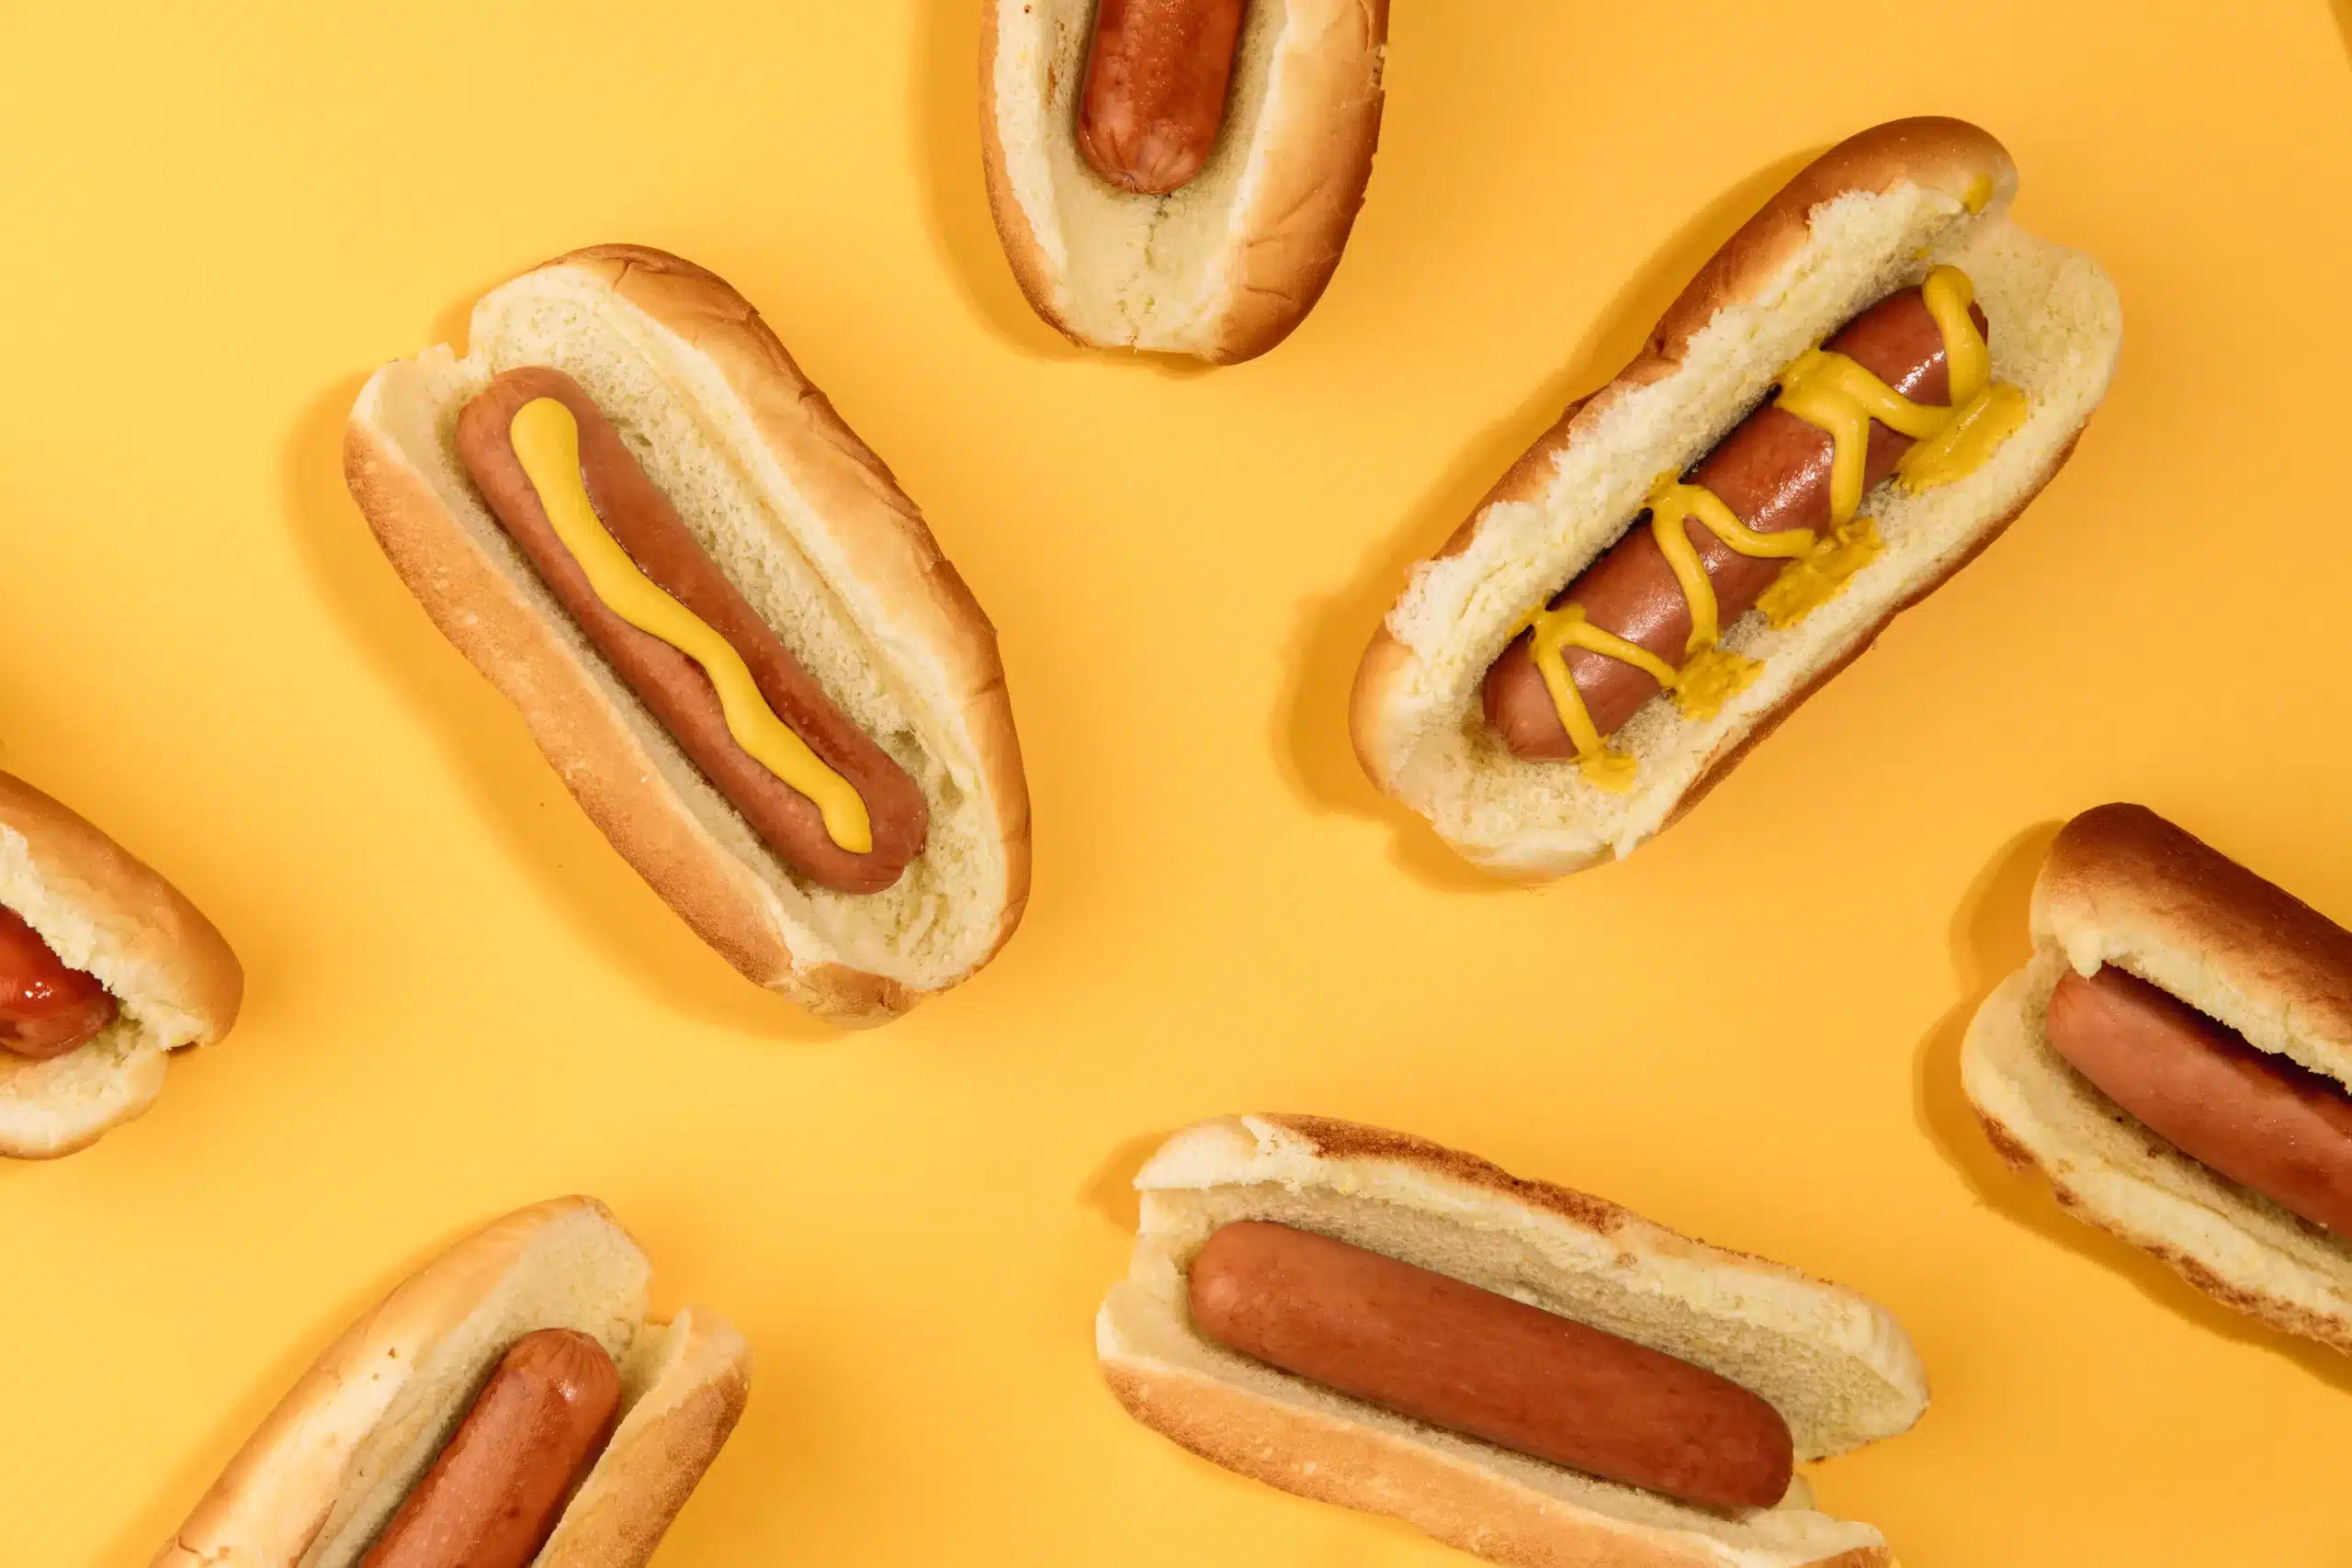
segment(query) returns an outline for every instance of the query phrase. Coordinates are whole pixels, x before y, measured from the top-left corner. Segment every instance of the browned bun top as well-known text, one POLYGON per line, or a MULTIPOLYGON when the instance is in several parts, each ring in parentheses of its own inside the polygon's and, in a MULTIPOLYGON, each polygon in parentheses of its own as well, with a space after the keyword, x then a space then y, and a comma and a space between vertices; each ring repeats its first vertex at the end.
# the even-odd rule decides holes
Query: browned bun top
POLYGON ((2330 1040, 2352 1041, 2352 931, 2143 805, 2118 803, 2092 808, 2069 820, 2052 844, 2035 892, 2037 925, 2132 931, 2143 942, 2194 953, 2242 993, 2257 996, 2292 1021, 2296 1032, 2330 1040))
POLYGON ((97 941, 123 969, 126 983, 186 1014, 189 1027, 168 1046, 207 1043, 228 1032, 241 1008, 243 982, 243 969, 218 929, 163 876, 78 814, 23 780, 0 772, 0 832, 20 837, 36 874, 50 892, 97 929, 97 941))
POLYGON ((72 810, 22 781, 0 773, 0 903, 22 919, 67 966, 94 976, 120 1004, 116 1020, 77 1049, 39 1061, 0 1053, 0 1156, 43 1159, 72 1153, 146 1110, 162 1091, 168 1053, 220 1038, 234 1023, 243 998, 243 969, 218 930, 161 875, 72 810))

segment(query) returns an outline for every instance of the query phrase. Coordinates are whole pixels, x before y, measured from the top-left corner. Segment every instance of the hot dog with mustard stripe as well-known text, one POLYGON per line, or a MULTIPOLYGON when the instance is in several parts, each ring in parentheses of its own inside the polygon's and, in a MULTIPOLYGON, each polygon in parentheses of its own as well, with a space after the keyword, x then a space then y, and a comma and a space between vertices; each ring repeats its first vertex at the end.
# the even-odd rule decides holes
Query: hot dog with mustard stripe
POLYGON ((263 1422, 153 1562, 165 1568, 634 1568, 647 1561, 729 1437, 748 1399, 751 1355, 742 1337, 706 1308, 686 1308, 666 1324, 647 1319, 648 1258, 600 1202, 571 1197, 535 1205, 495 1221, 419 1269, 329 1348, 263 1422))
POLYGON ((830 889, 865 894, 889 886, 924 845, 927 803, 901 767, 844 717, 698 543, 597 406, 568 375, 539 366, 503 373, 459 412, 457 446, 481 496, 574 620, 766 845, 795 869, 830 889))
POLYGON ((1675 1235, 1600 1199, 1510 1175, 1477 1158, 1400 1134, 1315 1117, 1245 1115, 1179 1132, 1142 1168, 1140 1231, 1128 1277, 1107 1296, 1097 1320, 1097 1351, 1115 1395, 1136 1419, 1228 1468, 1306 1496, 1395 1516, 1492 1561, 1531 1565, 1603 1561, 1627 1568, 1886 1567, 1893 1560, 1875 1529, 1815 1513, 1794 1465, 1905 1430, 1925 1411, 1926 1380, 1908 1341, 1883 1308, 1788 1269, 1675 1235))
POLYGON ((1360 662, 1349 717, 1357 755, 1374 784, 1420 813, 1466 859, 1505 875, 1556 875, 1625 854, 1677 818, 1886 625, 1989 544, 2054 475, 2104 394, 2120 345, 2120 311, 2111 282, 2089 259, 2021 231, 2007 217, 2018 177, 2007 150, 1977 126, 1922 118, 1878 126, 1831 148, 1798 174, 1703 265, 1615 380, 1571 407, 1497 485, 1440 552, 1416 567, 1360 662))
POLYGON ((1979 1008, 1962 1049, 1962 1083, 1996 1147, 2011 1165, 2044 1173, 2069 1211, 2164 1258, 2199 1288, 2275 1325, 2352 1351, 2352 931, 2147 807, 2112 803, 2077 815, 2056 834, 2035 884, 2030 919, 2034 955, 1979 1008))
POLYGON ((749 304, 712 273, 642 246, 603 246, 559 258, 492 291, 478 303, 466 355, 440 347, 381 368, 362 391, 345 434, 351 490, 388 556, 446 635, 514 702, 563 782, 625 857, 701 935, 746 975, 844 1024, 878 1023, 976 972, 1007 940, 1026 903, 1027 796, 993 629, 888 471, 836 415, 749 304))

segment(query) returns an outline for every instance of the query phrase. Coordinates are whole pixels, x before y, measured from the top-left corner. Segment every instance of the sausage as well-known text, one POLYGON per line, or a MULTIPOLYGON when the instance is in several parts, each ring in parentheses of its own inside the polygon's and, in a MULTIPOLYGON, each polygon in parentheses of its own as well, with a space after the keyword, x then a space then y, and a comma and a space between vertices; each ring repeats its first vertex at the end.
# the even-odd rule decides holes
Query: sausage
POLYGON ((1399 1414, 1587 1472, 1713 1508, 1770 1507, 1787 1493, 1792 1472, 1792 1439, 1784 1420, 1765 1400, 1711 1371, 1549 1312, 1341 1241, 1269 1222, 1227 1224, 1211 1235, 1192 1264, 1188 1289, 1193 1322, 1210 1339, 1251 1358, 1399 1414))
POLYGON ((2069 970, 2052 994, 2046 1015, 2048 1043, 2109 1099, 2183 1153, 2326 1230, 2352 1238, 2352 1099, 2343 1085, 2284 1057, 2256 1049, 2235 1032, 2160 988, 2110 965, 2086 978, 2069 970))
POLYGON ((611 1435, 618 1412, 621 1382, 612 1359, 595 1339, 571 1329, 548 1329, 528 1335, 507 1351, 459 1427, 362 1560, 358 1568, 526 1568, 552 1532, 564 1506, 611 1435))
POLYGON ((847 893, 875 893, 892 885, 926 842, 929 808, 919 788, 893 759, 842 715, 715 563, 585 391, 561 371, 536 367, 504 372, 462 410, 457 425, 459 454, 490 508, 566 610, 720 794, 741 812, 759 838, 794 870, 826 887, 847 893), (584 570, 562 544, 514 450, 510 429, 517 411, 540 397, 560 400, 579 422, 582 470, 597 516, 646 576, 721 635, 742 656, 769 707, 828 765, 857 789, 872 822, 872 848, 858 854, 832 841, 818 807, 745 750, 729 732, 712 681, 691 657, 628 622, 597 596, 584 570))
MULTIPOLYGON (((1829 527, 1833 440, 1826 432, 1768 402, 1751 414, 1691 469, 1687 481, 1713 491, 1741 522, 1759 533, 1829 527)), ((1553 608, 1576 600, 1594 625, 1640 645, 1673 665, 1680 665, 1692 624, 1689 604, 1643 513, 1625 535, 1551 602, 1553 608)), ((1950 401, 1944 344, 1918 288, 1891 294, 1846 325, 1825 347, 1851 358, 1910 400, 1935 406, 1950 401)), ((1488 671, 1483 688, 1485 716, 1514 755, 1527 759, 1570 759, 1576 752, 1522 632, 1488 671)), ((1649 673, 1628 662, 1572 647, 1563 653, 1569 674, 1604 738, 1624 723, 1661 688, 1649 673)), ((1718 597, 1720 626, 1727 628, 1752 605, 1789 563, 1736 553, 1694 519, 1683 525, 1718 597)), ((1885 479, 1915 442, 1873 420, 1865 459, 1864 491, 1885 479)), ((1971 306, 1980 333, 1989 329, 1982 311, 1971 306)))
POLYGON ((1210 158, 1226 117, 1229 86, 1246 0, 1099 0, 1077 124, 1078 147, 1088 164, 1112 184, 1143 195, 1170 195, 1195 178, 1210 158))
POLYGON ((117 1001, 93 976, 68 967, 32 928, 13 911, 0 906, 0 1051, 35 1059, 48 1059, 80 1047, 114 1021, 118 1011, 117 1001))

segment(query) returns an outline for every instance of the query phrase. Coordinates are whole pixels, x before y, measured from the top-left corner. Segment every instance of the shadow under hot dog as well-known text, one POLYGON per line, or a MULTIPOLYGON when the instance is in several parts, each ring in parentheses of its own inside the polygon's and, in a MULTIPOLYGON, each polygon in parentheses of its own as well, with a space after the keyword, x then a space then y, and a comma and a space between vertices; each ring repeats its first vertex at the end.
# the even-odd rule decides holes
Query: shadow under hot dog
POLYGON ((1658 319, 1701 267, 1760 206, 1820 151, 1811 148, 1780 159, 1715 197, 1657 250, 1609 302, 1556 373, 1528 395, 1511 413, 1475 434, 1455 463, 1372 546, 1345 586, 1301 604, 1286 662, 1292 679, 1273 716, 1276 759, 1295 789, 1312 807, 1389 823, 1394 830, 1390 857, 1411 876, 1442 890, 1510 891, 1515 884, 1477 872, 1443 845, 1425 823, 1374 789, 1356 761, 1348 728, 1349 701, 1356 667, 1370 638, 1401 591, 1409 567, 1437 548, 1527 448, 1551 427, 1569 402, 1603 384, 1638 354, 1658 319))
POLYGON ((918 25, 922 33, 910 85, 910 103, 926 213, 933 241, 964 295, 995 335, 1031 358, 1076 359, 1084 353, 1041 320, 1024 299, 1002 251, 987 197, 981 149, 980 21, 978 0, 926 0, 918 25))
POLYGON ((2030 957, 2029 910, 2034 880, 2062 824, 2052 819, 2013 836, 1979 872, 1954 913, 1950 938, 1962 999, 1939 1021, 1917 1048, 1917 1121, 1930 1141, 1976 1197, 2004 1217, 2042 1238, 2119 1273, 2155 1303, 2226 1339, 2281 1354, 2338 1389, 2352 1393, 2352 1361, 2324 1347, 2271 1328, 2196 1290, 2162 1260, 2059 1208, 2041 1173, 2011 1169, 1994 1150, 1962 1088, 1960 1056, 1969 1025, 1986 996, 2030 957))
POLYGON ((341 1334, 416 1269, 476 1227, 463 1223, 373 1274, 372 1282, 359 1286, 320 1311, 314 1325, 297 1342, 267 1359, 241 1393, 206 1430, 205 1439, 173 1471, 161 1493, 125 1521, 96 1558, 92 1568, 145 1568, 172 1538, 237 1450, 341 1334))
MULTIPOLYGON (((354 375, 328 389, 304 410, 284 448, 286 505, 299 554, 329 601, 392 686, 424 720, 468 794, 553 907, 603 954, 611 968, 636 976, 672 1008, 726 1028, 776 1040, 812 1042, 838 1037, 832 1030, 739 976, 661 901, 571 802, 509 704, 443 638, 384 558, 343 481, 341 452, 345 418, 365 378, 354 375)), ((439 341, 462 342, 461 330, 439 341)))

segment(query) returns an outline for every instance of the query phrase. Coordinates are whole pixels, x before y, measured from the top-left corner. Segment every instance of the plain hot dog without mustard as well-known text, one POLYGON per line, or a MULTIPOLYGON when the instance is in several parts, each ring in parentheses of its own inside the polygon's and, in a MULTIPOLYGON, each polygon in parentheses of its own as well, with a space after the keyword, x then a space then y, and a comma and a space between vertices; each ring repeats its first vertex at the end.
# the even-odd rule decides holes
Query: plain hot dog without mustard
POLYGON ((1190 1311, 1203 1334, 1229 1348, 1381 1407, 1583 1472, 1713 1508, 1770 1507, 1787 1493, 1792 1472, 1792 1438, 1784 1419, 1758 1395, 1703 1369, 1577 1322, 1363 1247, 1278 1224, 1248 1220, 1218 1228, 1194 1258, 1189 1278, 1190 1311))
POLYGON ((35 1059, 53 1058, 86 1043, 117 1017, 118 1002, 94 976, 67 966, 31 927, 14 912, 0 906, 0 1051, 35 1059))
POLYGON ((363 1559, 359 1568, 526 1568, 554 1529, 565 1504, 610 1437, 619 1410, 620 1381, 613 1361, 597 1341, 575 1330, 548 1329, 523 1337, 503 1357, 454 1435, 363 1559))
POLYGON ((2111 1100, 2184 1154, 2337 1235, 2352 1236, 2352 1100, 2340 1085, 2288 1059, 2255 1048, 2235 1032, 2160 988, 2114 966, 2103 966, 2087 978, 2069 970, 2052 993, 2046 1016, 2049 1044, 2111 1100))
POLYGON ((1110 183, 1142 195, 1169 195, 1193 180, 1207 164, 1225 121, 1237 45, 1247 0, 1099 0, 1077 124, 1078 146, 1087 164, 1110 183))
MULTIPOLYGON (((1831 525, 1831 474, 1835 446, 1828 433, 1769 402, 1747 418, 1692 469, 1685 481, 1713 492, 1739 522, 1760 535, 1802 529, 1821 536, 1831 525)), ((1621 539, 1550 602, 1555 610, 1574 601, 1593 625, 1639 646, 1671 665, 1682 662, 1693 623, 1690 604, 1643 514, 1621 539)), ((1945 343, 1918 288, 1892 294, 1851 321, 1824 346, 1856 362, 1904 398, 1935 407, 1951 403, 1945 343)), ((1513 754, 1525 759, 1567 759, 1577 751, 1532 653, 1531 633, 1521 632, 1490 668, 1482 689, 1486 717, 1513 754)), ((1661 690, 1658 680, 1640 666, 1583 648, 1565 651, 1567 671, 1602 738, 1611 734, 1661 690)), ((1721 627, 1727 628, 1781 575, 1789 560, 1742 554, 1693 518, 1682 525, 1713 588, 1721 627)), ((1885 479, 1916 442, 1874 419, 1870 424, 1863 479, 1864 491, 1885 479)), ((1970 306, 1978 332, 1989 331, 1982 310, 1970 306)))
POLYGON ((829 889, 868 894, 888 887, 925 846, 929 807, 921 791, 899 765, 839 710, 715 563, 587 393, 562 372, 535 366, 503 373, 461 411, 458 426, 458 453, 492 513, 563 606, 718 791, 742 814, 759 838, 790 866, 829 889), (580 472, 596 519, 648 580, 718 635, 741 657, 767 707, 822 764, 854 789, 870 825, 870 848, 861 851, 839 841, 819 803, 788 784, 738 740, 713 678, 694 657, 633 625, 601 598, 585 567, 566 546, 514 444, 517 415, 542 399, 560 403, 576 421, 580 472))

